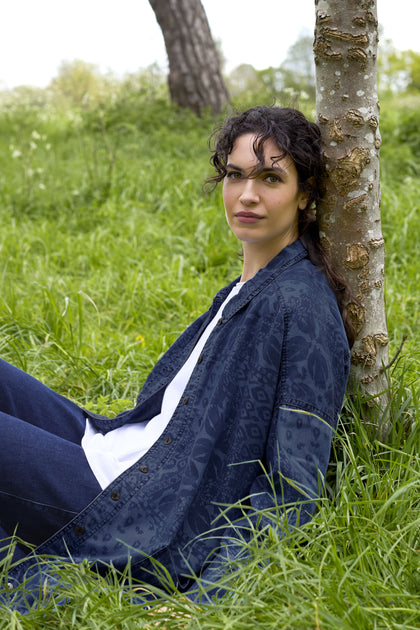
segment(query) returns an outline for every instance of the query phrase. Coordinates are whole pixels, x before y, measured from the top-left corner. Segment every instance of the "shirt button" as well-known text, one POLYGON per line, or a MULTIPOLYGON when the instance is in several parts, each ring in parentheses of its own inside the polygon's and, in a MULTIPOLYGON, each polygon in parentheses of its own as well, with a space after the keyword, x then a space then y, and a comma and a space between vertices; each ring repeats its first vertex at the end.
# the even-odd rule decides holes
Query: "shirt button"
POLYGON ((203 355, 200 355, 197 360, 197 364, 200 364, 203 360, 203 355))
POLYGON ((85 530, 86 529, 82 526, 78 525, 74 527, 74 533, 78 536, 80 536, 84 534, 85 530))
POLYGON ((185 396, 182 401, 182 404, 185 405, 188 403, 189 399, 189 397, 187 396, 185 396))
POLYGON ((217 324, 217 326, 221 326, 223 322, 223 320, 221 317, 217 322, 216 326, 217 324))
POLYGON ((165 437, 163 441, 164 445, 168 445, 172 443, 172 438, 170 436, 166 436, 168 437, 165 437))
POLYGON ((120 498, 120 492, 116 490, 115 490, 111 492, 110 496, 113 501, 118 501, 120 498))
POLYGON ((141 465, 139 468, 140 472, 145 473, 147 473, 149 469, 148 468, 146 465, 141 465))

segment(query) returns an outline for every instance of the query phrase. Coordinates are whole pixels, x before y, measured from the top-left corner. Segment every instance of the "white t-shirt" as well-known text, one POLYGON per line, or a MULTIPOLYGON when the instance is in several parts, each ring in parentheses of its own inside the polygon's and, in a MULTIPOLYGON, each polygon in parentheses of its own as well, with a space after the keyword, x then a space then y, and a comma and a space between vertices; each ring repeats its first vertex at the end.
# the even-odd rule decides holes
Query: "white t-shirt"
POLYGON ((199 356, 207 340, 220 317, 227 302, 237 294, 245 282, 238 282, 233 288, 220 307, 214 317, 205 329, 186 362, 165 389, 160 413, 147 421, 132 424, 128 424, 110 431, 104 435, 96 430, 92 423, 87 418, 85 432, 81 444, 89 464, 102 489, 106 488, 110 483, 142 457, 152 446, 164 431, 172 416, 178 404, 190 378, 199 356))

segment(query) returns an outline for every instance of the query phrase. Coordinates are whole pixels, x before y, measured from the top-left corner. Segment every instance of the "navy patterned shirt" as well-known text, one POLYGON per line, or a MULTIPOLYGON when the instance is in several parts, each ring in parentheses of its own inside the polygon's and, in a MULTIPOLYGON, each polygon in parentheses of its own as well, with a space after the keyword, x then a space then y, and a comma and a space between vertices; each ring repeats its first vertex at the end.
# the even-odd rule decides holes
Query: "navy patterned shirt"
MULTIPOLYGON (((98 571, 109 562, 122 570, 130 559, 132 576, 159 586, 159 578, 152 573, 155 559, 164 565, 178 588, 195 592, 192 577, 201 575, 202 584, 214 582, 224 570, 225 562, 244 550, 239 541, 248 539, 252 530, 275 526, 278 530, 307 522, 314 513, 320 485, 329 461, 331 442, 343 401, 349 370, 349 348, 334 294, 321 271, 310 262, 303 244, 298 240, 281 251, 267 266, 259 271, 228 304, 206 344, 172 418, 162 435, 144 456, 108 486, 86 509, 39 547, 37 551, 9 574, 19 582, 26 577, 34 589, 45 583, 53 563, 39 564, 39 554, 54 554, 78 562, 85 558, 97 564, 98 571)), ((98 429, 105 432, 123 424, 145 420, 158 414, 164 389, 186 360, 207 325, 237 280, 217 293, 209 310, 191 324, 167 351, 148 376, 135 407, 111 419, 87 413, 98 429)))

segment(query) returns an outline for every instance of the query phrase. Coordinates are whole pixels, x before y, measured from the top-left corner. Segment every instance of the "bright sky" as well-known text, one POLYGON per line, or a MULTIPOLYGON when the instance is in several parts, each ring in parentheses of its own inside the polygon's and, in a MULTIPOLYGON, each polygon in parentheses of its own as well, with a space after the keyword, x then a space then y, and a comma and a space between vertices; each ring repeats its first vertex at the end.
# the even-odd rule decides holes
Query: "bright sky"
MULTIPOLYGON (((22 84, 45 87, 56 74, 61 61, 78 59, 98 65, 103 73, 109 69, 120 75, 146 67, 156 61, 163 67, 167 61, 162 35, 148 0, 3 0, 0 9, 0 88, 9 88, 22 84)), ((315 9, 313 0, 202 0, 214 38, 220 40, 229 71, 241 63, 249 63, 258 69, 279 65, 284 59, 288 48, 300 35, 313 33, 315 9)), ((378 18, 384 29, 384 37, 392 40, 397 49, 420 51, 419 27, 420 5, 416 0, 378 0, 378 18)))

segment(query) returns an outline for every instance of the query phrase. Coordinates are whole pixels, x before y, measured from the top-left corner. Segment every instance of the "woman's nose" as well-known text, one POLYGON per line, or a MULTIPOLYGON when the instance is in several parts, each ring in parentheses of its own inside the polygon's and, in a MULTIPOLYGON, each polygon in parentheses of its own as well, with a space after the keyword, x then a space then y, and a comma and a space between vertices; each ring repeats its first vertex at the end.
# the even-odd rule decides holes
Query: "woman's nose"
POLYGON ((240 202, 245 206, 253 204, 259 202, 259 197, 256 185, 256 180, 253 178, 248 178, 244 180, 243 188, 240 197, 240 202))

